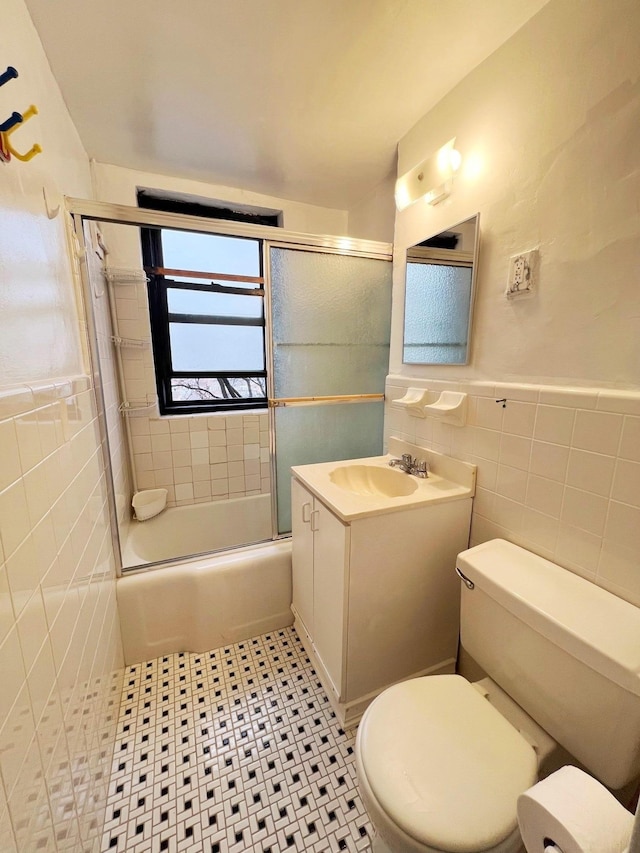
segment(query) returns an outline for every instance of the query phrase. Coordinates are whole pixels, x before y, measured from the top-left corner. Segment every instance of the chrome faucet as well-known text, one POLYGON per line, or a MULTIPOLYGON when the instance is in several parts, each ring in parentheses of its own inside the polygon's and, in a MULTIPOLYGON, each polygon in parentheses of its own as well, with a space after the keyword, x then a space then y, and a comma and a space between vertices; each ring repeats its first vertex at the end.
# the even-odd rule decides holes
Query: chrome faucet
POLYGON ((391 459, 389 463, 390 466, 400 468, 403 472, 422 478, 428 478, 428 471, 427 462, 424 460, 419 460, 411 456, 411 454, 403 454, 401 458, 391 459))

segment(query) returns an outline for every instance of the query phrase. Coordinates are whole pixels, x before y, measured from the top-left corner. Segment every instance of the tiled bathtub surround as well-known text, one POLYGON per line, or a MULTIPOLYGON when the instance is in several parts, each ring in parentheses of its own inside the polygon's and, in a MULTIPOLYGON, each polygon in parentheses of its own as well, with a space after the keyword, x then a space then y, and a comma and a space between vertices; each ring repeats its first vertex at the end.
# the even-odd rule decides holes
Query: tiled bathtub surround
POLYGON ((130 416, 130 423, 138 489, 167 487, 169 505, 180 505, 269 493, 270 486, 268 416, 266 412, 249 414, 180 416, 166 418, 130 416))
POLYGON ((0 669, 3 675, 0 697, 0 849, 5 853, 33 850, 96 851, 105 807, 121 677, 122 656, 115 596, 115 575, 108 521, 105 484, 93 394, 86 376, 43 385, 3 390, 0 397, 0 669))
POLYGON ((640 393, 590 389, 496 383, 448 383, 391 376, 387 378, 385 436, 395 435, 479 465, 471 534, 472 545, 497 537, 506 538, 564 566, 640 606, 640 393), (429 418, 414 418, 392 406, 391 401, 404 395, 407 387, 465 391, 469 396, 468 422, 464 427, 447 426, 429 418), (506 397, 506 407, 495 401, 506 397))
POLYGON ((293 627, 199 654, 175 654, 129 667, 125 679, 102 850, 141 853, 166 850, 170 853, 280 853, 287 850, 326 853, 369 850, 371 828, 357 790, 354 757, 354 733, 341 730, 293 627))

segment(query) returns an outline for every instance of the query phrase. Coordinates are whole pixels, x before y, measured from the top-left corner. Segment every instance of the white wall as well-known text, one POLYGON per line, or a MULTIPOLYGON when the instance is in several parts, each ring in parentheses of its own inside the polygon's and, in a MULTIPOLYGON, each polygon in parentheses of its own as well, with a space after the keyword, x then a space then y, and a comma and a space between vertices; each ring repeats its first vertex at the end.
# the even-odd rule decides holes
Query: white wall
POLYGON ((451 197, 435 207, 418 202, 395 217, 394 319, 390 373, 410 376, 481 379, 640 388, 640 210, 637 203, 640 192, 640 51, 636 48, 640 26, 640 5, 634 0, 611 0, 607 3, 576 0, 552 0, 535 17, 446 96, 400 141, 398 174, 403 174, 455 135, 464 160, 451 197), (465 367, 419 367, 402 365, 403 259, 407 247, 481 211, 480 257, 471 364, 465 367), (504 298, 509 256, 539 245, 541 264, 537 297, 516 302, 504 298))
POLYGON ((61 193, 90 195, 90 177, 87 159, 44 55, 36 32, 21 0, 9 0, 3 7, 3 24, 0 32, 1 60, 17 68, 20 76, 0 88, 0 116, 2 121, 14 111, 22 112, 34 103, 40 112, 11 135, 17 151, 27 151, 35 141, 42 146, 43 152, 27 164, 14 160, 9 164, 0 164, 1 219, 0 236, 0 313, 3 330, 0 336, 0 376, 3 384, 80 373, 83 368, 77 325, 74 294, 65 255, 61 250, 64 245, 63 216, 48 220, 43 193, 45 188, 51 209, 61 204, 61 193))
POLYGON ((395 210, 394 194, 395 174, 392 173, 364 197, 360 202, 348 211, 348 235, 352 237, 387 242, 392 242, 394 232, 395 210))
POLYGON ((501 537, 522 544, 640 606, 640 497, 640 207, 640 50, 640 5, 634 0, 612 0, 608 3, 552 0, 533 19, 465 79, 408 133, 399 146, 399 175, 406 172, 455 135, 464 161, 450 198, 434 208, 419 202, 396 215, 391 366, 387 386, 386 435, 399 435, 478 465, 478 488, 473 511, 471 544, 501 537), (402 365, 404 258, 407 247, 480 211, 480 255, 471 360, 469 366, 402 365), (465 391, 469 396, 469 419, 463 428, 410 417, 389 404, 412 386, 465 391), (510 255, 540 246, 539 288, 535 297, 511 302, 504 297, 510 255), (495 402, 506 397, 506 408, 495 402))
POLYGON ((283 213, 283 227, 290 231, 307 233, 347 235, 348 218, 346 211, 315 206, 264 195, 247 190, 210 184, 192 180, 137 171, 107 164, 92 162, 95 198, 101 201, 137 206, 136 192, 138 188, 158 189, 173 193, 182 193, 227 203, 265 208, 283 213))
POLYGON ((122 656, 116 606, 114 562, 109 534, 105 480, 97 429, 95 397, 85 362, 76 290, 65 242, 63 213, 49 220, 42 194, 46 187, 50 213, 61 202, 60 193, 91 197, 89 165, 22 0, 5 0, 0 38, 0 57, 17 68, 21 77, 0 88, 0 113, 3 117, 35 103, 41 113, 14 133, 14 143, 25 151, 37 140, 45 151, 29 163, 0 163, 0 849, 9 853, 31 850, 74 851, 99 849, 117 706, 119 702, 122 656))

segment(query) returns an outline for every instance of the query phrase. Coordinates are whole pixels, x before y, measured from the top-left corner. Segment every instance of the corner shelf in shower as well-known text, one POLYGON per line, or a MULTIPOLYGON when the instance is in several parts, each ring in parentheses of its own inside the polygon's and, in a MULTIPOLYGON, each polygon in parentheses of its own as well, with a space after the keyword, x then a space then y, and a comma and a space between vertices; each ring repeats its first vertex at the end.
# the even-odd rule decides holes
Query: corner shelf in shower
POLYGON ((148 281, 148 276, 144 270, 134 269, 127 269, 107 268, 105 272, 105 276, 110 283, 116 285, 123 285, 146 284, 148 281))
POLYGON ((119 348, 133 348, 144 349, 149 348, 150 342, 146 340, 127 338, 113 335, 111 338, 112 342, 119 348))
POLYGON ((119 411, 125 415, 130 416, 141 416, 156 408, 156 402, 150 403, 143 401, 124 401, 118 407, 119 411))

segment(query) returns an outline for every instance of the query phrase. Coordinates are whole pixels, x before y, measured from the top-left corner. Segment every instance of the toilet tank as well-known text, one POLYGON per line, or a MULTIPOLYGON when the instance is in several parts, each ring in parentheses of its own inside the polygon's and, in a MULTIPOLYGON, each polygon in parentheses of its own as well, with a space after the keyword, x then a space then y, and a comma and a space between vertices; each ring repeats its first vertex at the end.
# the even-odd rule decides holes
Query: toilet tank
POLYGON ((505 540, 493 540, 460 553, 456 567, 472 585, 461 584, 461 644, 494 681, 597 778, 615 790, 640 775, 640 609, 563 568, 505 540))

